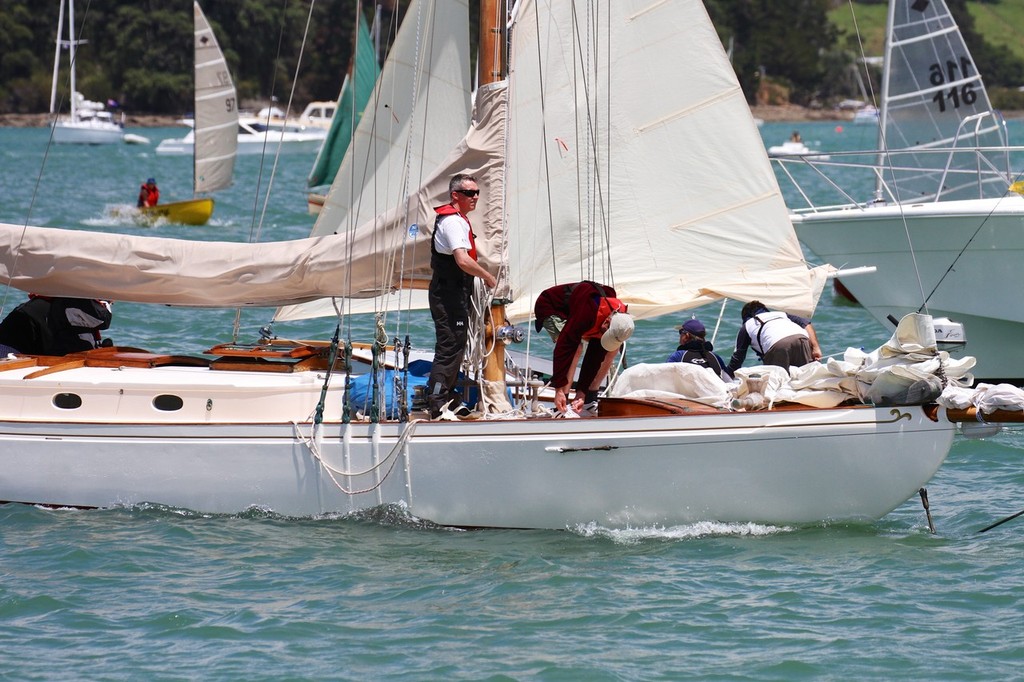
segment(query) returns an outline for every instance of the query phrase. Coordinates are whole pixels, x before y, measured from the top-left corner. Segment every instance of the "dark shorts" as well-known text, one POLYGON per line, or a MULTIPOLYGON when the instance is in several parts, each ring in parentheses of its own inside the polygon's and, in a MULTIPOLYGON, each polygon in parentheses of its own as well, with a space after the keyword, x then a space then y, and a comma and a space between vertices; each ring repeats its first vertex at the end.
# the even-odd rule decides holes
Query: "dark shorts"
POLYGON ((763 356, 763 364, 768 365, 774 365, 786 368, 793 366, 802 366, 814 361, 808 336, 798 334, 784 338, 774 344, 763 356))

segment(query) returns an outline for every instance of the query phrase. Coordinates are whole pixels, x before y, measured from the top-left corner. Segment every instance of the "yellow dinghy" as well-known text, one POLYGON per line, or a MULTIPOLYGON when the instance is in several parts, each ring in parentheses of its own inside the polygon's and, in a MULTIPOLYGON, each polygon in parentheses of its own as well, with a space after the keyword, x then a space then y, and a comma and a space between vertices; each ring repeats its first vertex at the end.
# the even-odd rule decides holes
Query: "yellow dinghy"
POLYGON ((155 222, 162 219, 169 223, 192 225, 205 225, 211 216, 214 208, 214 200, 210 198, 196 198, 192 199, 162 204, 150 207, 143 207, 138 209, 143 217, 148 221, 155 222))

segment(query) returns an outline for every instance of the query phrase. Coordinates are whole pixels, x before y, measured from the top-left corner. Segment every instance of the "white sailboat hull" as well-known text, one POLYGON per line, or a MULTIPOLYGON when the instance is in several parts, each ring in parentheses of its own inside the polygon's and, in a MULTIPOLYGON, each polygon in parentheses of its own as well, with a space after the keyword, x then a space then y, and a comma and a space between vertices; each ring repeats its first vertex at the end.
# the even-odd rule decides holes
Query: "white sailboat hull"
POLYGON ((704 520, 791 523, 878 519, 915 494, 934 474, 948 453, 955 425, 928 420, 920 407, 803 409, 764 412, 463 422, 338 423, 340 388, 332 388, 325 413, 336 416, 326 423, 318 447, 309 444, 310 418, 320 394, 318 373, 215 372, 204 368, 131 369, 83 367, 22 380, 26 370, 5 370, 0 385, 6 398, 0 410, 0 500, 61 506, 104 507, 152 503, 209 513, 238 513, 255 506, 291 517, 353 512, 387 504, 403 505, 417 517, 444 525, 475 527, 560 528, 593 522, 606 527, 685 524, 704 520), (183 398, 180 411, 154 410, 153 397, 168 394, 183 398), (82 407, 73 410, 54 407, 55 393, 81 395, 82 407))
POLYGON ((61 144, 113 144, 123 142, 124 133, 121 127, 109 122, 96 120, 90 121, 59 121, 54 125, 53 134, 53 142, 61 144))
POLYGON ((1012 194, 1003 198, 906 204, 901 207, 885 205, 804 213, 792 216, 799 239, 821 259, 851 266, 876 266, 876 273, 843 278, 842 283, 880 323, 891 329, 890 315, 897 319, 920 308, 922 299, 928 299, 928 312, 934 316, 946 316, 964 324, 967 341, 965 351, 979 360, 973 372, 978 380, 1024 382, 1024 356, 1019 351, 1019 341, 1024 335, 1024 300, 1016 287, 1002 284, 1017 281, 1024 252, 1024 197, 1012 194), (908 231, 913 248, 907 242, 908 231))

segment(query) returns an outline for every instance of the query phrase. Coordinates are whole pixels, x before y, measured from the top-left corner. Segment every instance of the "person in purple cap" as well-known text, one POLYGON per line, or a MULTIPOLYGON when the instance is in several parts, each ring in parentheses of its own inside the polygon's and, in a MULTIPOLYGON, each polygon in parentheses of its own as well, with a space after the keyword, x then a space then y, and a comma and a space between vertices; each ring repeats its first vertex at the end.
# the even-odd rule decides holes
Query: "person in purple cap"
POLYGON ((706 330, 702 322, 694 317, 674 329, 679 331, 679 345, 674 353, 668 357, 667 362, 685 362, 704 367, 726 381, 732 380, 732 374, 726 367, 725 361, 713 352, 713 345, 705 340, 706 330))

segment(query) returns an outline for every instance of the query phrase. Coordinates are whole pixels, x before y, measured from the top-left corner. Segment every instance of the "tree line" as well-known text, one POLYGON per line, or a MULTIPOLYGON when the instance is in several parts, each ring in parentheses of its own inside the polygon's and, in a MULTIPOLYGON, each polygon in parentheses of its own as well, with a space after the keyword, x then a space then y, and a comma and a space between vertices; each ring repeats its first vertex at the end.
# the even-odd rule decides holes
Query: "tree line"
MULTIPOLYGON (((296 104, 336 97, 350 60, 358 0, 202 0, 203 10, 213 27, 234 76, 241 102, 286 101, 294 83, 296 104)), ((113 99, 132 113, 180 114, 192 108, 192 3, 188 0, 76 0, 76 36, 85 41, 77 50, 77 88, 91 100, 113 99)), ((756 104, 770 85, 796 104, 824 103, 847 97, 858 97, 856 36, 843 35, 828 21, 828 10, 848 0, 704 0, 709 12, 728 50, 747 100, 756 104)), ((60 0, 4 0, 0 6, 0 113, 34 113, 48 110, 60 0)), ((1024 63, 976 35, 965 0, 946 0, 988 85, 1014 87, 1024 83, 1024 63)), ((382 54, 391 42, 408 0, 378 0, 382 54)), ((66 50, 59 88, 65 102, 68 96, 66 50)), ((369 22, 373 20, 374 2, 361 2, 369 22)), ((477 4, 471 2, 471 27, 475 33, 477 4)), ((886 0, 858 0, 858 4, 884 3, 886 0)))

